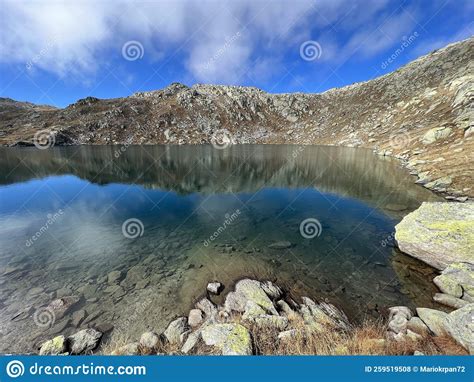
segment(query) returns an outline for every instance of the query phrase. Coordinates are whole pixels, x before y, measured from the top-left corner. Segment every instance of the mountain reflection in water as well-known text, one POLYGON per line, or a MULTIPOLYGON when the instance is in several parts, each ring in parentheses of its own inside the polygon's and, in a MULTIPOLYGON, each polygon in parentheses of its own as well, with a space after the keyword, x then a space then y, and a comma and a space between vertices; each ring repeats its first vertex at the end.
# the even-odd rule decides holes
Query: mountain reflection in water
POLYGON ((395 225, 403 215, 418 207, 422 201, 438 198, 413 182, 413 178, 394 161, 378 157, 368 150, 335 147, 240 145, 220 150, 207 146, 93 146, 57 147, 47 150, 31 148, 8 148, 0 150, 0 352, 30 351, 39 343, 57 333, 69 334, 81 327, 109 323, 115 325, 110 337, 125 335, 136 338, 146 329, 163 330, 170 319, 185 312, 205 288, 207 281, 217 279, 228 286, 241 276, 273 279, 297 292, 331 300, 358 321, 394 305, 431 304, 432 287, 429 281, 432 270, 395 251, 391 239, 395 225), (38 327, 33 320, 34 312, 56 297, 75 296, 80 300, 63 315, 55 317, 52 327, 38 327), (320 235, 310 239, 301 236, 299 224, 306 219, 317 219, 321 225, 320 235), (131 240, 122 233, 123 222, 136 218, 143 226, 142 235, 131 240), (288 248, 277 249, 270 246, 281 241, 292 243, 288 248), (237 210, 237 217, 222 230, 223 222, 237 210), (73 314, 81 310, 85 312, 84 320, 73 320, 73 314))

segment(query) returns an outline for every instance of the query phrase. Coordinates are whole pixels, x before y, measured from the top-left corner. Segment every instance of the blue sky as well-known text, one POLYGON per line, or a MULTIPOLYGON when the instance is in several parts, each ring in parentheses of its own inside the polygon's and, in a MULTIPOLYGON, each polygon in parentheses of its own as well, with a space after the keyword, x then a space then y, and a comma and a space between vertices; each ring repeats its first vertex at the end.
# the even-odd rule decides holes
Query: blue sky
POLYGON ((186 84, 203 83, 255 86, 269 92, 318 92, 373 78, 392 71, 421 55, 450 43, 474 35, 474 0, 433 0, 403 1, 377 0, 354 1, 338 0, 306 0, 164 1, 40 1, 0 0, 0 96, 63 107, 87 96, 102 98, 123 97, 135 92, 159 89, 174 81, 186 84))

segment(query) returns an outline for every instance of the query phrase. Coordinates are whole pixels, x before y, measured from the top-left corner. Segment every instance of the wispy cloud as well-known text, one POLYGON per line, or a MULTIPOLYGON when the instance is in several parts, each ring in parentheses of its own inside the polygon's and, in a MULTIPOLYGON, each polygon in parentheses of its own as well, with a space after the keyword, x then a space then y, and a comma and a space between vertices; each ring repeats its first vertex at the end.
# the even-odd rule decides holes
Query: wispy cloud
MULTIPOLYGON (((113 70, 124 64, 120 56, 122 46, 126 41, 137 40, 145 47, 143 60, 157 68, 176 58, 181 70, 195 81, 218 83, 239 83, 245 77, 267 77, 272 73, 284 72, 289 57, 297 56, 300 44, 306 40, 318 40, 323 47, 322 62, 341 62, 355 54, 362 59, 374 56, 398 44, 403 35, 409 34, 416 25, 417 11, 411 8, 409 12, 400 7, 396 9, 389 0, 369 0, 363 3, 341 0, 296 0, 292 1, 248 0, 223 1, 213 0, 196 1, 188 0, 147 2, 82 0, 78 2, 64 1, 27 1, 3 0, 0 12, 3 32, 0 36, 0 64, 24 64, 29 71, 46 71, 63 78, 89 78, 105 68, 113 70), (267 72, 261 65, 267 65, 267 72)), ((435 47, 439 42, 433 41, 435 47)))

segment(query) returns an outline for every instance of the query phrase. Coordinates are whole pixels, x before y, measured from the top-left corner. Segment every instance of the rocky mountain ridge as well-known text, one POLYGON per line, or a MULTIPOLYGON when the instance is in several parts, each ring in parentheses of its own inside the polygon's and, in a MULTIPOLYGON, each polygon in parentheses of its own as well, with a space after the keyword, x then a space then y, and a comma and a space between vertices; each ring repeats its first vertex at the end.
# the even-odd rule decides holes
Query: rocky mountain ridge
POLYGON ((250 143, 323 144, 372 148, 379 154, 395 156, 402 160, 412 172, 418 174, 420 183, 433 190, 450 194, 451 198, 464 200, 463 195, 474 196, 472 158, 473 144, 474 56, 474 37, 423 56, 394 72, 372 80, 317 94, 270 94, 256 88, 233 86, 203 85, 199 84, 191 87, 175 83, 161 90, 133 94, 129 97, 105 100, 89 97, 81 100, 63 109, 36 106, 0 98, 0 145, 31 145, 40 132, 46 132, 55 144, 205 144, 250 143))

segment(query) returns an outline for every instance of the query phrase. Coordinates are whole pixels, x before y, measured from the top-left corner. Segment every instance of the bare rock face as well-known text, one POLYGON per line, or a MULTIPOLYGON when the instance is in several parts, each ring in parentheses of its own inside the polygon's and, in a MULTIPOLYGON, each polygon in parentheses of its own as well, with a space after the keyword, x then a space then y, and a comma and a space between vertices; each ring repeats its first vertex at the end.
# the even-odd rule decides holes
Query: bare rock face
POLYGON ((424 202, 420 208, 404 217, 402 221, 396 226, 395 238, 400 250, 438 269, 443 270, 453 263, 458 262, 474 263, 474 203, 432 203, 424 202))

